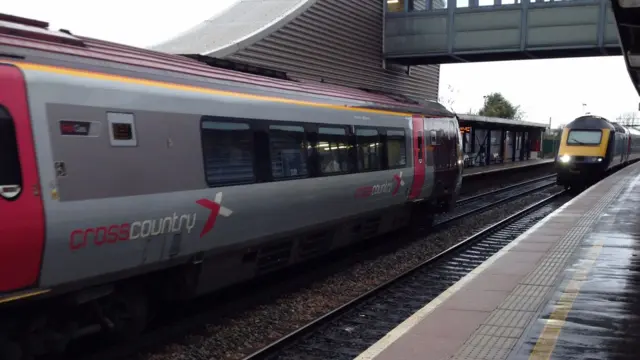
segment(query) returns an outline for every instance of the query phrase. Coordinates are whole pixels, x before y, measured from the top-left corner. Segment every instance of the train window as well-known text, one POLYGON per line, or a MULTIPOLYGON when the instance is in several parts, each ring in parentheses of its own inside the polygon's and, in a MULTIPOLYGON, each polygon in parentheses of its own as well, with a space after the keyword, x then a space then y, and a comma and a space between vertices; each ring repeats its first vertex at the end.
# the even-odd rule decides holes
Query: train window
POLYGON ((366 129, 356 128, 356 141, 358 149, 358 171, 365 171, 378 170, 381 168, 380 151, 381 146, 379 132, 374 129, 366 129))
POLYGON ((349 170, 348 161, 349 163, 348 152, 348 140, 345 128, 318 127, 318 136, 317 149, 320 165, 321 174, 330 174, 343 173, 349 170))
POLYGON ((598 145, 601 143, 602 133, 600 130, 570 130, 567 139, 566 143, 569 145, 598 145))
POLYGON ((254 182, 255 178, 253 162, 253 134, 249 125, 245 123, 223 122, 213 121, 205 119, 202 123, 202 139, 206 178, 207 182, 210 186, 215 186, 248 183, 254 182))
POLYGON ((275 179, 280 179, 292 177, 304 177, 308 176, 307 165, 307 156, 304 127, 300 126, 271 125, 269 128, 272 174, 275 179))
POLYGON ((389 168, 395 168, 402 167, 406 166, 406 149, 405 130, 387 130, 387 153, 389 168))
POLYGON ((137 140, 135 130, 134 115, 129 113, 123 113, 107 112, 107 118, 109 126, 110 142, 112 146, 125 147, 133 147, 137 146, 137 140))
POLYGON ((9 200, 14 200, 20 195, 22 186, 22 179, 16 131, 12 118, 9 113, 4 107, 0 106, 0 197, 9 200))
POLYGON ((430 144, 433 145, 438 145, 438 140, 437 131, 435 130, 430 130, 430 144))

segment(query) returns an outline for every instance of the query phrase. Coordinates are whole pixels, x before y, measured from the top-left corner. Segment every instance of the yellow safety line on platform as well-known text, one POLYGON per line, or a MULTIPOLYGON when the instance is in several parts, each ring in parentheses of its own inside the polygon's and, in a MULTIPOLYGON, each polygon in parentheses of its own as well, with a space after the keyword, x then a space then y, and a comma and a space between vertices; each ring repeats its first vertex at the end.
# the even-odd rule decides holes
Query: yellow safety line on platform
POLYGON ((585 282, 603 247, 603 243, 600 241, 592 246, 586 255, 586 261, 581 264, 576 271, 564 290, 559 300, 546 323, 529 357, 529 360, 550 360, 562 329, 575 300, 579 294, 581 286, 585 282))

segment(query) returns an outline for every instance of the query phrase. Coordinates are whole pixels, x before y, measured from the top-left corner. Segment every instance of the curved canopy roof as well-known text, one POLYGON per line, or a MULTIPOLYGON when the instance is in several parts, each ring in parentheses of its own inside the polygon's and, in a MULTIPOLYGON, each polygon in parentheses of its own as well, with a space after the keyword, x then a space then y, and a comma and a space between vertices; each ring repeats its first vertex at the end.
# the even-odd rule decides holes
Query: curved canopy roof
POLYGON ((152 46, 152 50, 175 54, 196 54, 222 58, 245 48, 255 43, 276 31, 303 12, 316 2, 316 0, 240 0, 226 10, 210 18, 181 34, 162 43, 152 46))
POLYGON ((611 0, 611 7, 613 11, 620 41, 622 47, 626 65, 630 77, 639 95, 640 93, 640 7, 637 1, 633 0, 611 0))

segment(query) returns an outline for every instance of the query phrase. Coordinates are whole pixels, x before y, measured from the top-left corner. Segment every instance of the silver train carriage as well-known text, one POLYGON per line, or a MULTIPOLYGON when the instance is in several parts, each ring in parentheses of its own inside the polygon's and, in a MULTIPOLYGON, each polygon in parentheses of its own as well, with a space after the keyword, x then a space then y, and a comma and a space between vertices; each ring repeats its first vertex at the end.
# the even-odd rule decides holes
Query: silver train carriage
MULTIPOLYGON (((65 299, 65 307, 56 307, 56 315, 68 317, 69 298, 74 307, 112 301, 142 304, 150 297, 189 298, 299 262, 363 239, 404 227, 417 214, 427 220, 438 209, 448 210, 454 205, 462 183, 461 143, 456 116, 437 103, 411 101, 383 94, 322 84, 271 78, 213 67, 202 61, 125 46, 48 30, 46 23, 2 15, 0 26, 11 31, 0 31, 0 202, 2 250, 0 254, 0 301, 6 306, 32 301, 65 299)), ((7 321, 7 313, 0 313, 5 327, 27 326, 28 320, 7 321)), ((121 324, 115 328, 133 331, 139 325, 121 324)), ((70 339, 78 334, 58 333, 56 339, 70 339)), ((76 332, 87 332, 86 317, 76 332)), ((100 317, 122 318, 105 310, 100 317)))

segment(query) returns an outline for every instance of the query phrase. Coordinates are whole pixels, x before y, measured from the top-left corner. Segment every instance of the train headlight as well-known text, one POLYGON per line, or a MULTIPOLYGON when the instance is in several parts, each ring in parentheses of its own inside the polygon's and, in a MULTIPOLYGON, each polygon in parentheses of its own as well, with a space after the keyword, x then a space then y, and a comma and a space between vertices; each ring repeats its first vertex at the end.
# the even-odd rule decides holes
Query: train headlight
POLYGON ((12 200, 16 198, 21 192, 21 187, 18 185, 0 185, 0 197, 4 198, 8 200, 12 200))
POLYGON ((559 160, 563 163, 568 163, 571 159, 572 158, 568 155, 564 155, 559 158, 559 160))
POLYGON ((602 162, 603 160, 603 158, 599 157, 598 157, 596 161, 598 162, 602 162))

